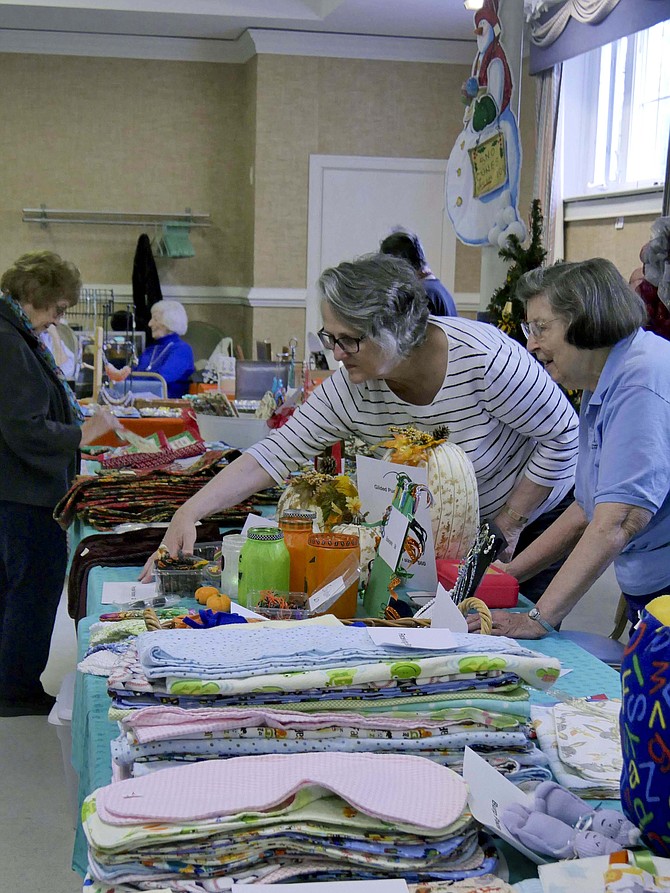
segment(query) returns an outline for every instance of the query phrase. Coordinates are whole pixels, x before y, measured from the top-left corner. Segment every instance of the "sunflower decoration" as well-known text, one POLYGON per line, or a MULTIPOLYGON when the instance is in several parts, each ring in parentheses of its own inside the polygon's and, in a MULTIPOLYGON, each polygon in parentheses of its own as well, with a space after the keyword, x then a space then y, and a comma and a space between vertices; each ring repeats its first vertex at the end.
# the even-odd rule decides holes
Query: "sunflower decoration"
POLYGON ((389 429, 393 436, 390 440, 381 442, 379 446, 392 451, 392 461, 397 464, 416 466, 426 463, 426 451, 447 442, 449 433, 446 426, 440 426, 433 432, 425 432, 413 426, 396 426, 390 425, 389 429))
POLYGON ((328 533, 335 525, 357 523, 361 520, 362 508, 357 488, 349 476, 341 474, 337 475, 314 471, 310 471, 292 480, 279 501, 277 514, 280 518, 283 511, 292 508, 312 509, 317 515, 316 522, 319 529, 328 533))

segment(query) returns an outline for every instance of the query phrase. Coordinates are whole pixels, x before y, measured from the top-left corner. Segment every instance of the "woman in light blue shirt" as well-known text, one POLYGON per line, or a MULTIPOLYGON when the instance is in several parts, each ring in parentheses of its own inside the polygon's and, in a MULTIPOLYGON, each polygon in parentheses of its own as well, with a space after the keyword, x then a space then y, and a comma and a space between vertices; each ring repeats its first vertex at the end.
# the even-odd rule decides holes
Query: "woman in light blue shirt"
POLYGON ((540 638, 558 624, 613 561, 618 583, 627 599, 631 620, 650 599, 670 591, 670 464, 668 460, 670 425, 670 342, 642 329, 646 319, 645 307, 610 261, 594 259, 578 263, 562 263, 527 273, 520 281, 516 294, 526 305, 528 348, 544 366, 553 380, 569 389, 583 389, 580 417, 580 434, 574 503, 536 540, 505 567, 522 582, 561 556, 568 556, 530 615, 494 612, 494 632, 521 638, 540 638))

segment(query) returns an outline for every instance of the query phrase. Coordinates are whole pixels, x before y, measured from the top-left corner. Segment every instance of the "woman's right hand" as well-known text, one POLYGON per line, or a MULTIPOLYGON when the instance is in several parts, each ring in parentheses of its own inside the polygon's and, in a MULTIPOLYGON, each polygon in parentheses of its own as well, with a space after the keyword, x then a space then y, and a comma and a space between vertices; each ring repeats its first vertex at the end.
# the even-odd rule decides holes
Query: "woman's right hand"
POLYGON ((82 435, 80 445, 85 446, 89 445, 97 439, 103 436, 112 430, 119 432, 124 428, 121 423, 108 409, 101 407, 95 407, 92 415, 85 420, 81 428, 82 435))
MULTIPOLYGON (((192 554, 196 539, 195 521, 181 507, 174 515, 164 535, 161 545, 167 548, 172 557, 176 557, 179 552, 192 554)), ((154 563, 158 554, 156 550, 147 560, 139 576, 140 582, 150 582, 153 575, 154 563)))

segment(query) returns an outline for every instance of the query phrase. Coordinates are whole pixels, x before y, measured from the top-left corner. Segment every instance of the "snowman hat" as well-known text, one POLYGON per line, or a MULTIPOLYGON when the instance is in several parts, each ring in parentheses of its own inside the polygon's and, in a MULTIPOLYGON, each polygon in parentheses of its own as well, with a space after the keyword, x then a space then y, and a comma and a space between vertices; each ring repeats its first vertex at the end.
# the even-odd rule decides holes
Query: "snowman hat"
POLYGON ((477 29, 484 21, 490 24, 496 37, 500 37, 501 27, 498 15, 498 0, 485 0, 483 7, 475 13, 474 20, 477 29))

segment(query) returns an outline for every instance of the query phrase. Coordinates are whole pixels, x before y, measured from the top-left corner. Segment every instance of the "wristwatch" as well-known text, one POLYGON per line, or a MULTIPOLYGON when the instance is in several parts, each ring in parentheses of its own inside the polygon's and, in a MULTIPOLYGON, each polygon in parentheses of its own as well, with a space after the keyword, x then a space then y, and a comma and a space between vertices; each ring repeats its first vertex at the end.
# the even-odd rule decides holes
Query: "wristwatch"
POLYGON ((516 523, 525 526, 528 522, 529 518, 523 515, 512 508, 506 503, 503 507, 503 511, 516 523))
POLYGON ((556 629, 547 621, 543 618, 538 608, 534 607, 528 612, 528 616, 533 620, 537 622, 549 633, 556 632, 556 629))

